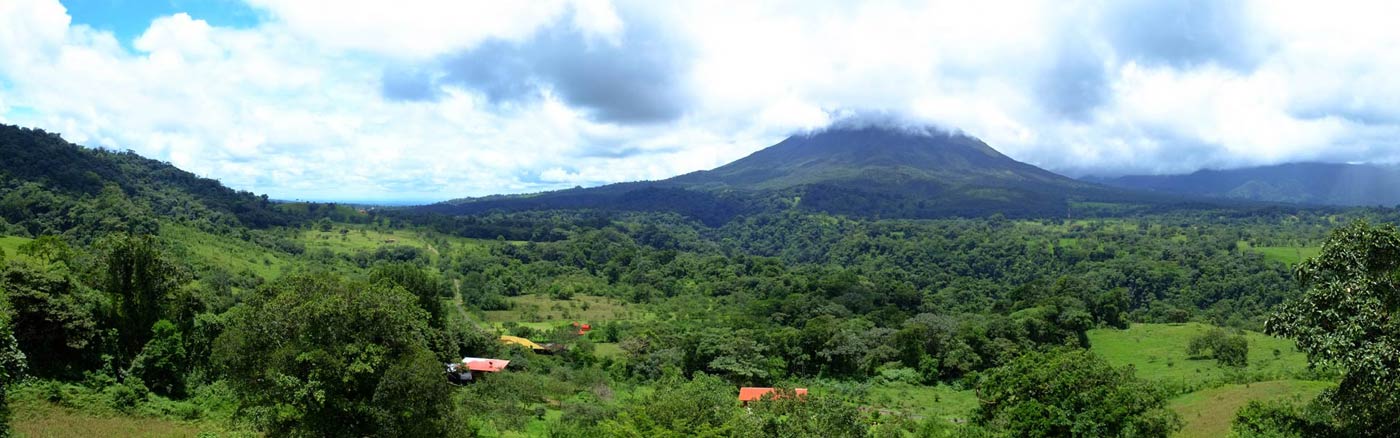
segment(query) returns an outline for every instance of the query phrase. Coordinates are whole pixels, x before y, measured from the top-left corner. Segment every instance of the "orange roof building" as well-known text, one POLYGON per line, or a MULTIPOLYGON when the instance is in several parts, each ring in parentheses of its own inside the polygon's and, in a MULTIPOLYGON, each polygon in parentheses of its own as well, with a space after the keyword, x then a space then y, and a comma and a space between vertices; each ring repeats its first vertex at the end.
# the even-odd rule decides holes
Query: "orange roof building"
MULTIPOLYGON (((761 400, 767 394, 775 392, 775 388, 769 387, 741 387, 739 393, 739 401, 746 403, 750 401, 761 400)), ((798 398, 805 396, 808 392, 806 388, 794 388, 793 392, 798 398)), ((780 393, 774 397, 782 397, 780 393)))

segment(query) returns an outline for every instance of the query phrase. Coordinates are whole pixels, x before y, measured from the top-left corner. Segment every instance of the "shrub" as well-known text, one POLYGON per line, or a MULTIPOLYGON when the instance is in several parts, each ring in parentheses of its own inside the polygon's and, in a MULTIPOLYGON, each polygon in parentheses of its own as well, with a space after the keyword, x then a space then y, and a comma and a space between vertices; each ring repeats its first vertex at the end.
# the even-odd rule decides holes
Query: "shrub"
POLYGON ((1177 415, 1166 408, 1166 392, 1134 376, 1131 368, 1116 369, 1098 356, 1083 350, 1063 350, 1044 353, 1028 353, 1006 365, 988 371, 976 386, 981 402, 974 416, 975 421, 980 425, 1016 436, 1117 436, 1166 437, 1181 427, 1181 422, 1177 415))
POLYGON ((125 412, 129 412, 146 399, 146 389, 133 379, 128 379, 125 383, 112 386, 107 388, 104 392, 108 400, 108 404, 113 408, 119 411, 125 412))
POLYGON ((1246 336, 1238 334, 1231 334, 1219 328, 1212 328, 1204 333, 1191 339, 1187 348, 1187 353, 1193 357, 1206 357, 1214 359, 1222 365, 1237 367, 1243 367, 1247 365, 1248 344, 1246 336))

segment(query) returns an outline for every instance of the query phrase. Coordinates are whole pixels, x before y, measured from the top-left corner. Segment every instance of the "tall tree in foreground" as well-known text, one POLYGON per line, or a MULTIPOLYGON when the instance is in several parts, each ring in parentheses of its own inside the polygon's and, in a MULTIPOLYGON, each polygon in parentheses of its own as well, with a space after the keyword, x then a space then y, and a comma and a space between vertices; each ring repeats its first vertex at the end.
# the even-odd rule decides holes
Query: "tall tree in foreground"
POLYGON ((1085 350, 1060 350, 1048 352, 1034 352, 1026 354, 1006 365, 990 370, 976 388, 981 403, 973 415, 977 423, 995 432, 1001 432, 1020 437, 1166 437, 1181 427, 1181 421, 1176 414, 1165 408, 1166 393, 1149 383, 1136 378, 1131 368, 1116 369, 1099 356, 1085 350))
POLYGON ((6 297, 4 293, 0 293, 0 438, 5 438, 11 435, 9 423, 10 417, 7 395, 7 386, 21 376, 25 365, 25 355, 20 351, 12 332, 10 311, 6 297))
POLYGON ((228 328, 216 343, 216 355, 238 397, 241 409, 274 436, 450 436, 462 425, 450 397, 450 386, 441 376, 441 366, 426 349, 427 313, 418 306, 416 297, 400 288, 387 288, 343 280, 329 273, 296 275, 259 290, 257 297, 231 310, 228 328))
POLYGON ((1362 220, 1333 231, 1317 257, 1305 261, 1296 268, 1295 275, 1305 290, 1302 296, 1288 302, 1266 322, 1267 332, 1295 339, 1311 365, 1334 368, 1343 374, 1339 387, 1323 393, 1321 400, 1332 407, 1332 412, 1349 436, 1400 436, 1400 314, 1400 231, 1391 225, 1372 226, 1362 220))
POLYGON ((118 330, 119 352, 123 364, 130 363, 151 338, 153 325, 161 319, 170 296, 181 282, 179 267, 169 260, 154 237, 149 235, 113 234, 100 241, 102 274, 101 281, 102 289, 112 296, 115 305, 113 319, 118 330))

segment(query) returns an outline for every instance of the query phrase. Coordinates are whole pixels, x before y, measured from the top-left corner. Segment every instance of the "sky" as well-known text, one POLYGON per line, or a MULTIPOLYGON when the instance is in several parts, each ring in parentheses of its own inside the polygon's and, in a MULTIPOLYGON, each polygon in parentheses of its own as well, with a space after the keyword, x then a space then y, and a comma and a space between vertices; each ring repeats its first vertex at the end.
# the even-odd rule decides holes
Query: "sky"
POLYGON ((77 144, 138 152, 235 187, 283 199, 374 202, 419 202, 664 178, 725 164, 795 134, 821 128, 848 116, 873 112, 974 135, 1011 157, 1071 176, 1174 173, 1299 161, 1397 163, 1400 158, 1400 9, 1398 2, 1169 0, 1165 1, 676 1, 540 0, 519 2, 452 0, 0 0, 0 122, 54 131, 77 144))

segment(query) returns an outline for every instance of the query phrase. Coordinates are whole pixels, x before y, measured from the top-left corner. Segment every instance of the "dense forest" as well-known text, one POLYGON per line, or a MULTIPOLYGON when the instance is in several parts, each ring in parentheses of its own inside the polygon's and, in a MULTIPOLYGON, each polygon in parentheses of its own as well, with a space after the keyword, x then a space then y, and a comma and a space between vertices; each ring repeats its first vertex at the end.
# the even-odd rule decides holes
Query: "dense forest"
POLYGON ((1272 207, 1165 209, 1087 218, 986 216, 927 219, 886 219, 791 208, 762 208, 703 218, 682 211, 548 208, 449 215, 436 211, 272 202, 131 154, 79 148, 41 131, 5 127, 0 146, 0 403, 0 436, 59 427, 102 428, 119 421, 191 436, 917 436, 1170 436, 1196 427, 1189 400, 1216 391, 1283 386, 1303 395, 1242 400, 1221 426, 1237 436, 1393 436, 1400 433, 1395 312, 1400 261, 1400 212, 1390 209, 1334 210, 1272 207), (509 359, 509 366, 466 384, 451 384, 443 370, 466 357, 509 359), (559 347, 541 352, 500 341, 503 334, 559 347), (775 387, 771 396, 740 403, 739 387, 775 387), (1153 330, 1191 333, 1184 338, 1143 336, 1153 330))

